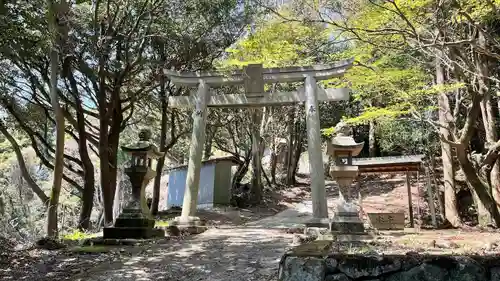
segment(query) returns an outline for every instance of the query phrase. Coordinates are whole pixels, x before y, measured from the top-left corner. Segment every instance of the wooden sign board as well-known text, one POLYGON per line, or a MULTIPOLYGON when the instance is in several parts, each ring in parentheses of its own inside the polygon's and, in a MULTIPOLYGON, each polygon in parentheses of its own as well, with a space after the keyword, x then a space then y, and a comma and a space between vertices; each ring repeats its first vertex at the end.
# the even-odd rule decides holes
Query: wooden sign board
POLYGON ((405 212, 401 212, 397 213, 367 213, 370 222, 373 227, 378 230, 403 230, 405 226, 405 212))

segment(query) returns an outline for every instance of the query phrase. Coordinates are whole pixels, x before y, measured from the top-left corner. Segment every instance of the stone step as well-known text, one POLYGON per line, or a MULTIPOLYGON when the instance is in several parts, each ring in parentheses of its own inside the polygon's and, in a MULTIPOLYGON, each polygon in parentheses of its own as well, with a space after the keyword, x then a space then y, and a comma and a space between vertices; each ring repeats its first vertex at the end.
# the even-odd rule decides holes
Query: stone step
POLYGON ((129 238, 138 239, 147 239, 155 237, 160 237, 165 236, 165 232, 163 229, 144 227, 105 227, 103 231, 103 235, 104 239, 125 239, 129 238))

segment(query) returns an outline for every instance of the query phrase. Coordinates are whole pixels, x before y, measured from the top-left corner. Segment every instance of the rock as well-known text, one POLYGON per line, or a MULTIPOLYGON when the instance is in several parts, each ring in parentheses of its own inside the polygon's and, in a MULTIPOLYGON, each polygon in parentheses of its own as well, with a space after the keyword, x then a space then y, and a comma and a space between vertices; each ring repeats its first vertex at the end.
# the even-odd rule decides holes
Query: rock
POLYGON ((424 263, 417 267, 415 267, 407 271, 398 272, 391 275, 384 280, 388 281, 441 281, 445 280, 447 274, 446 270, 434 265, 424 263))
POLYGON ((495 267, 497 268, 492 268, 491 271, 491 279, 489 280, 493 281, 497 281, 500 280, 500 267, 495 267))
POLYGON ((294 235, 292 241, 292 245, 300 245, 304 243, 305 239, 300 235, 294 235))
POLYGON ((166 232, 169 236, 173 236, 176 237, 181 235, 181 232, 177 226, 169 226, 165 229, 166 231, 166 232))
POLYGON ((8 239, 0 236, 0 251, 12 251, 17 246, 14 240, 8 239))
POLYGON ((436 240, 433 240, 429 242, 428 245, 429 248, 433 248, 436 247, 436 240))
POLYGON ((433 265, 446 270, 446 271, 450 270, 454 270, 458 266, 458 262, 454 257, 446 256, 434 256, 425 260, 425 264, 433 265))
POLYGON ((65 247, 65 245, 53 238, 48 237, 44 237, 36 241, 36 247, 40 249, 51 250, 56 250, 61 249, 65 247))
POLYGON ((455 269, 450 270, 450 275, 449 279, 456 281, 462 281, 475 280, 479 281, 484 280, 486 281, 486 270, 474 260, 470 258, 466 257, 456 257, 457 262, 455 269))
POLYGON ((306 227, 308 228, 304 228, 304 234, 308 236, 318 237, 322 232, 324 230, 320 228, 310 227, 306 227))
POLYGON ((346 275, 342 273, 337 273, 339 274, 328 275, 326 276, 325 281, 350 281, 350 280, 346 275))
POLYGON ((285 231, 285 233, 290 234, 299 234, 304 233, 304 229, 300 228, 286 228, 285 231))
POLYGON ((293 236, 292 243, 294 245, 301 245, 309 242, 314 241, 315 237, 301 234, 296 234, 293 236))
POLYGON ((492 251, 498 248, 498 243, 496 242, 491 242, 486 244, 485 245, 483 248, 485 251, 492 251))
POLYGON ((446 240, 436 240, 438 241, 434 241, 434 246, 438 248, 449 249, 455 249, 459 248, 459 245, 452 241, 446 240))
POLYGON ((300 245, 309 242, 314 241, 315 237, 306 235, 301 235, 297 234, 293 236, 292 244, 296 245, 300 245))
POLYGON ((377 277, 383 274, 397 271, 401 269, 401 260, 394 258, 381 257, 365 256, 354 256, 348 257, 339 262, 338 269, 349 277, 355 279, 362 277, 377 277))
POLYGON ((326 260, 326 273, 329 274, 335 273, 339 271, 338 268, 338 263, 336 259, 334 258, 328 257, 326 260))
POLYGON ((423 257, 417 252, 413 251, 411 252, 407 252, 406 254, 407 258, 403 259, 401 269, 405 271, 420 265, 422 261, 423 257))
POLYGON ((287 256, 284 260, 280 265, 278 277, 279 281, 324 281, 326 273, 326 265, 324 259, 320 258, 308 257, 301 257, 287 256))

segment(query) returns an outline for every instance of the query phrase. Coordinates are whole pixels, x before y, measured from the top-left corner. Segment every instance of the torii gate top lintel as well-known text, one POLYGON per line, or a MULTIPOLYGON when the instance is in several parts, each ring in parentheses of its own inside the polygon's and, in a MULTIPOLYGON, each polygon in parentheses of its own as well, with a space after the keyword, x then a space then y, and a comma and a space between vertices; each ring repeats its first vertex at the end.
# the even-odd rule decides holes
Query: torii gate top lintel
POLYGON ((290 82, 296 82, 303 81, 307 75, 312 75, 317 80, 324 80, 342 76, 346 71, 352 67, 354 59, 349 59, 326 65, 298 66, 275 68, 262 68, 262 64, 248 64, 243 70, 239 70, 227 72, 182 72, 170 70, 164 70, 165 74, 169 77, 174 84, 181 86, 196 86, 200 79, 204 80, 210 87, 214 87, 228 85, 235 85, 244 83, 248 70, 252 70, 261 69, 263 83, 290 82))

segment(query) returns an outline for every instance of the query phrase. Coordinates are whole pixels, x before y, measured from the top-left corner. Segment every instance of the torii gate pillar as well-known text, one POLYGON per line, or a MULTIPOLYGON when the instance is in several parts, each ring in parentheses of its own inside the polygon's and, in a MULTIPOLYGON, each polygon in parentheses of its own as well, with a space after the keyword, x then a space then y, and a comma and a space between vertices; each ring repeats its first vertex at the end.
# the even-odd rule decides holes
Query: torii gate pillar
POLYGON ((321 142, 320 121, 319 116, 317 95, 316 91, 317 89, 316 80, 312 75, 307 75, 305 81, 305 89, 306 99, 305 106, 307 131, 309 164, 311 183, 311 192, 313 212, 313 218, 328 218, 327 201, 324 174, 325 176, 323 161, 321 142))

